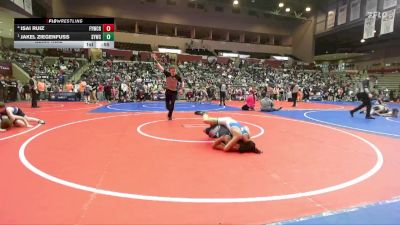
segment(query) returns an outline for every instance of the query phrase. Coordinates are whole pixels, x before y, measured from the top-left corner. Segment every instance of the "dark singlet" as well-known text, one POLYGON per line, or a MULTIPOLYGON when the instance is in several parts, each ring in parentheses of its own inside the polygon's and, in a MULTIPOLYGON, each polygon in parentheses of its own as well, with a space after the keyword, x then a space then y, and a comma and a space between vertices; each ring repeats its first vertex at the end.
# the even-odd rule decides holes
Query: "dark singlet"
POLYGON ((13 112, 11 112, 15 115, 24 117, 25 115, 22 111, 22 110, 17 107, 11 107, 13 108, 13 112))
POLYGON ((232 136, 232 135, 229 130, 225 127, 220 125, 214 125, 210 127, 205 129, 205 133, 206 133, 212 138, 218 138, 227 135, 232 136))

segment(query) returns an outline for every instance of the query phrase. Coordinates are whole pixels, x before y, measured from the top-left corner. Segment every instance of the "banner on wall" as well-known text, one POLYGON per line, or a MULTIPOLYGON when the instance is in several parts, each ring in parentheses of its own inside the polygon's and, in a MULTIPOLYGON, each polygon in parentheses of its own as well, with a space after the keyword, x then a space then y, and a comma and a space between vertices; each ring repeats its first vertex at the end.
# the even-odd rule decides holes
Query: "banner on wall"
POLYGON ((393 10, 389 10, 382 13, 381 29, 380 33, 381 35, 393 32, 394 28, 394 21, 395 17, 396 9, 391 9, 393 10))
POLYGON ((12 75, 12 63, 5 61, 0 61, 0 74, 2 74, 2 75, 11 77, 12 75))
POLYGON ((24 8, 24 0, 14 0, 13 2, 18 6, 22 8, 23 10, 24 8))
POLYGON ((347 4, 345 5, 343 5, 338 8, 338 25, 344 24, 346 22, 347 16, 347 4))
POLYGON ((319 13, 317 16, 317 23, 321 22, 325 22, 326 18, 326 14, 322 13, 319 13))
POLYGON ((334 26, 335 20, 335 16, 336 14, 334 10, 332 10, 328 12, 327 21, 326 26, 327 30, 333 28, 334 26))
POLYGON ((368 15, 368 14, 377 12, 377 8, 378 0, 367 0, 366 5, 366 15, 368 15))
POLYGON ((322 13, 318 13, 317 17, 316 28, 315 33, 317 34, 325 31, 326 25, 326 14, 322 13))
POLYGON ((62 92, 54 93, 56 92, 53 92, 49 93, 49 101, 77 101, 77 98, 76 93, 72 92, 62 92))
POLYGON ((391 8, 397 6, 397 0, 384 0, 383 6, 383 10, 385 10, 389 8, 391 8))
POLYGON ((317 34, 321 33, 325 31, 325 21, 321 22, 316 24, 316 28, 315 33, 317 34))
POLYGON ((25 11, 32 15, 33 11, 32 13, 32 0, 24 0, 24 7, 25 11))
POLYGON ((363 39, 366 39, 374 37, 375 33, 375 29, 376 17, 367 17, 366 19, 365 17, 364 28, 363 39))
POLYGON ((50 78, 49 75, 45 75, 41 74, 42 75, 37 75, 34 77, 38 80, 48 80, 50 78))
POLYGON ((360 7, 361 1, 359 0, 354 0, 351 2, 350 17, 350 21, 356 20, 356 19, 360 18, 360 7))

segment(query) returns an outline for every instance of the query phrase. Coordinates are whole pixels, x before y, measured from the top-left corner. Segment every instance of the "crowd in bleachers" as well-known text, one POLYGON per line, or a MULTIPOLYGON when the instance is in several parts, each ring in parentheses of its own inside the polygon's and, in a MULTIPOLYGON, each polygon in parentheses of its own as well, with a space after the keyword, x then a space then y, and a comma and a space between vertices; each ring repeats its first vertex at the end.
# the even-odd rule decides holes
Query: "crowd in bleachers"
POLYGON ((88 70, 84 73, 79 81, 76 81, 75 90, 80 97, 89 96, 84 102, 95 102, 99 100, 117 101, 129 101, 160 100, 163 89, 163 81, 159 73, 155 70, 153 65, 149 62, 118 61, 116 60, 104 59, 106 60, 97 60, 90 65, 88 70), (96 92, 92 96, 87 93, 96 92))
MULTIPOLYGON (((219 99, 221 83, 227 86, 227 100, 245 100, 250 93, 254 93, 257 99, 266 95, 275 100, 286 101, 291 101, 293 88, 296 84, 299 86, 298 99, 305 101, 313 100, 346 101, 354 101, 356 93, 360 90, 358 84, 365 76, 358 74, 349 74, 333 72, 323 72, 319 69, 305 70, 300 66, 285 64, 279 66, 263 63, 250 63, 236 60, 230 61, 226 64, 220 64, 215 61, 207 63, 197 62, 180 62, 176 65, 177 71, 183 78, 185 86, 179 98, 191 101, 209 101, 219 99)), ((79 98, 89 103, 103 100, 114 101, 130 101, 163 100, 164 94, 165 76, 155 67, 153 62, 112 60, 111 58, 98 59, 90 64, 89 68, 85 71, 80 80, 72 80, 72 83, 67 82, 73 72, 80 68, 80 64, 77 60, 71 59, 65 60, 62 56, 50 64, 44 62, 43 56, 26 54, 7 51, 0 51, 0 57, 15 62, 29 74, 35 73, 39 81, 45 83, 45 91, 57 92, 66 91, 76 92, 79 98)), ((389 100, 394 100, 398 99, 398 93, 377 89, 378 94, 389 100)), ((164 64, 170 64, 173 60, 165 56, 158 59, 164 64)), ((29 88, 20 87, 22 100, 29 88)))
MULTIPOLYGON (((56 92, 64 90, 66 82, 70 79, 74 72, 78 70, 81 66, 82 62, 80 64, 79 60, 72 58, 65 59, 61 56, 58 58, 45 60, 44 54, 28 54, 28 52, 21 50, 18 51, 14 50, 1 49, 0 53, 0 57, 4 60, 15 63, 21 68, 30 76, 34 75, 37 80, 40 87, 41 99, 47 99, 46 92, 56 92)), ((19 99, 24 100, 29 100, 30 91, 29 90, 28 84, 23 84, 18 80, 19 99)))
MULTIPOLYGON (((291 101, 294 84, 298 84, 299 88, 298 99, 306 101, 312 100, 349 101, 357 100, 355 96, 359 89, 358 84, 362 75, 344 75, 332 72, 324 73, 319 70, 305 70, 286 64, 279 68, 273 68, 269 65, 240 63, 240 66, 233 62, 224 65, 215 63, 183 62, 176 65, 178 73, 182 75, 185 84, 184 91, 180 97, 189 101, 209 101, 219 99, 220 85, 227 84, 227 100, 245 100, 252 90, 259 99, 263 93, 275 100, 291 101)), ((114 61, 110 60, 99 60, 92 64, 83 79, 90 82, 94 81, 103 85, 110 85, 113 91, 109 100, 129 101, 134 100, 159 100, 163 98, 164 82, 164 75, 157 70, 152 62, 114 61), (126 91, 120 86, 126 86, 126 91)))

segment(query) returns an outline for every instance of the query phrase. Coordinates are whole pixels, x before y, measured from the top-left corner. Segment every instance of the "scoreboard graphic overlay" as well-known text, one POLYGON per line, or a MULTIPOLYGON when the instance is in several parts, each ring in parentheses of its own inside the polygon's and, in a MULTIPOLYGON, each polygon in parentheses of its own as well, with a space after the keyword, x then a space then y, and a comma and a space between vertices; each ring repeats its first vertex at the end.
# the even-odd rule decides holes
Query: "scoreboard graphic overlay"
POLYGON ((114 48, 114 33, 115 27, 114 22, 114 18, 14 18, 14 48, 106 48, 114 48))

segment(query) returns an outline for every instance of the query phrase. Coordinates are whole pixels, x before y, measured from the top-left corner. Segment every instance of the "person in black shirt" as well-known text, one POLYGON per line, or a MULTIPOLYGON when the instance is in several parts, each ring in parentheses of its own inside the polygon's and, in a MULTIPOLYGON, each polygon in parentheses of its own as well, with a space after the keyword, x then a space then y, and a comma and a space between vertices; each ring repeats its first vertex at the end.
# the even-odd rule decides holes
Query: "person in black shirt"
MULTIPOLYGON (((154 55, 153 58, 156 61, 158 69, 164 73, 166 77, 166 91, 165 93, 166 107, 168 111, 168 119, 172 121, 172 116, 174 108, 175 101, 176 101, 178 93, 178 82, 182 84, 182 78, 178 75, 176 73, 175 68, 171 67, 169 71, 165 70, 161 65, 156 59, 154 55)), ((183 89, 183 84, 182 87, 183 89)))
POLYGON ((29 84, 28 83, 24 85, 23 86, 23 99, 26 100, 30 100, 30 93, 31 93, 29 84))
POLYGON ((6 95, 7 91, 7 84, 5 80, 4 81, 4 77, 1 73, 0 76, 0 102, 6 102, 7 98, 6 100, 7 93, 6 95))
POLYGON ((219 86, 220 94, 220 106, 224 105, 225 106, 226 95, 227 91, 227 86, 225 82, 226 81, 222 81, 219 86))
POLYGON ((18 95, 18 84, 16 80, 14 78, 13 80, 9 80, 9 85, 8 83, 9 88, 7 89, 9 89, 9 93, 8 97, 10 102, 14 102, 17 101, 18 95))
POLYGON ((361 89, 361 92, 357 93, 356 96, 358 99, 358 100, 362 101, 362 104, 350 111, 351 118, 352 117, 354 117, 354 113, 363 108, 364 107, 366 107, 367 108, 366 113, 366 119, 376 119, 370 115, 372 106, 371 100, 372 96, 373 95, 369 93, 369 78, 365 79, 367 80, 362 81, 360 89, 361 89))
POLYGON ((92 88, 90 94, 90 98, 92 101, 92 103, 97 103, 98 99, 97 101, 97 95, 98 81, 96 79, 92 78, 90 84, 90 85, 92 88))
POLYGON ((310 95, 310 91, 308 87, 305 87, 303 90, 303 99, 308 102, 309 100, 310 95))
POLYGON ((300 89, 298 84, 296 83, 294 83, 291 88, 292 94, 292 99, 293 103, 292 107, 296 107, 297 99, 298 97, 298 93, 300 89))
POLYGON ((105 86, 104 89, 105 97, 108 102, 111 102, 112 100, 112 86, 110 81, 108 81, 105 86))
POLYGON ((32 97, 31 100, 31 107, 34 108, 39 108, 38 104, 37 106, 37 102, 39 95, 39 90, 38 92, 37 82, 33 73, 31 76, 31 79, 29 81, 31 92, 32 97))

